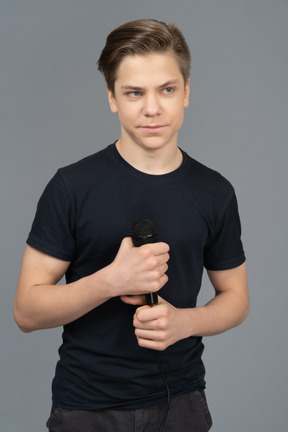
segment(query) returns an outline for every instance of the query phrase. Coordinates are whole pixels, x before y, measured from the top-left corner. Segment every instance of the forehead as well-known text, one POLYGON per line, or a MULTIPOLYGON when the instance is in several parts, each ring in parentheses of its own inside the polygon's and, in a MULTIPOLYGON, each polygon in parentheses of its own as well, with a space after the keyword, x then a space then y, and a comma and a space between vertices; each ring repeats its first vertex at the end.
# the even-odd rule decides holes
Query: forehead
POLYGON ((158 85, 162 82, 166 82, 175 80, 184 82, 184 80, 177 61, 174 54, 165 52, 167 53, 152 53, 145 55, 128 55, 121 61, 116 74, 115 86, 132 85, 142 87, 153 84, 158 85))

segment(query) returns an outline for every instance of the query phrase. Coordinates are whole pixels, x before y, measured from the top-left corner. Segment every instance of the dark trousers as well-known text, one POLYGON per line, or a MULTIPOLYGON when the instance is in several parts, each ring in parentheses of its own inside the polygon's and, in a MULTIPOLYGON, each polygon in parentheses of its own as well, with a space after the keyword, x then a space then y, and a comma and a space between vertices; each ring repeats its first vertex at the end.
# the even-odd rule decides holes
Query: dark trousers
MULTIPOLYGON (((53 407, 47 425, 49 432, 158 432, 165 409, 165 402, 141 409, 133 410, 104 409, 102 410, 68 410, 56 407, 53 407)), ((212 426, 212 422, 206 399, 204 390, 200 390, 184 395, 180 395, 171 399, 170 406, 163 432, 208 432, 212 426)))

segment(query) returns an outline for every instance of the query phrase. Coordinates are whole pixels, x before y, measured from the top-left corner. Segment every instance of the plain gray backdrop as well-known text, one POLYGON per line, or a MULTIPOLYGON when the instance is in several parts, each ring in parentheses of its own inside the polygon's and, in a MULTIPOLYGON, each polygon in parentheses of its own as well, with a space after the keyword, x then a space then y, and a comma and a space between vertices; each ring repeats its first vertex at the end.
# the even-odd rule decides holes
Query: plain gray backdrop
MULTIPOLYGON (((0 47, 1 155, 0 161, 1 235, 1 342, 0 427, 2 432, 44 432, 51 401, 51 385, 61 337, 61 329, 22 334, 14 322, 12 312, 13 300, 26 239, 34 216, 37 201, 45 186, 58 167, 69 164, 106 146, 119 137, 119 121, 110 112, 107 101, 104 79, 97 70, 96 63, 108 33, 117 26, 132 19, 153 18, 176 23, 183 32, 191 48, 192 62, 190 107, 185 113, 184 125, 179 138, 179 145, 193 157, 219 171, 233 183, 238 197, 248 269, 251 303, 250 316, 243 325, 222 335, 204 339, 206 350, 204 356, 207 372, 207 394, 216 432, 287 432, 288 382, 287 311, 287 221, 288 51, 288 0, 147 0, 140 2, 132 0, 0 0, 0 47)), ((213 293, 205 276, 199 302, 204 303, 213 293)))

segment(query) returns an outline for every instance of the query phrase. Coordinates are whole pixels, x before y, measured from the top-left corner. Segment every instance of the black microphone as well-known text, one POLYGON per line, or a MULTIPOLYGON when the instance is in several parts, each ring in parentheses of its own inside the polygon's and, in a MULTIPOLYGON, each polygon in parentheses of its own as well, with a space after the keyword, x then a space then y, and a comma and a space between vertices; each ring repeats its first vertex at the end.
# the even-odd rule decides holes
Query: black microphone
MULTIPOLYGON (((139 247, 146 244, 158 242, 158 233, 154 223, 147 219, 142 219, 137 221, 132 225, 131 230, 131 236, 134 247, 139 247)), ((152 306, 158 304, 158 297, 156 293, 150 293, 146 295, 146 300, 148 305, 152 306)))

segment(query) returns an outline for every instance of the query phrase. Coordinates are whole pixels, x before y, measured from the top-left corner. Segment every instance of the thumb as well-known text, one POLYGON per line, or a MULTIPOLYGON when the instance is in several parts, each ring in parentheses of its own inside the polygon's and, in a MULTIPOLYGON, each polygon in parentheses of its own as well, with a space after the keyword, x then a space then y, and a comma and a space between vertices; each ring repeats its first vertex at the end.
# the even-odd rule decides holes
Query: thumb
POLYGON ((131 237, 127 237, 123 238, 121 242, 120 249, 123 247, 124 248, 132 248, 133 246, 132 240, 131 237))

